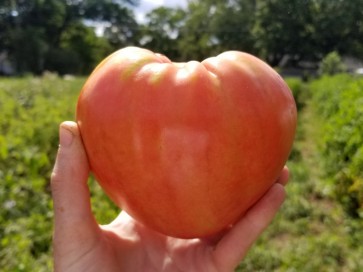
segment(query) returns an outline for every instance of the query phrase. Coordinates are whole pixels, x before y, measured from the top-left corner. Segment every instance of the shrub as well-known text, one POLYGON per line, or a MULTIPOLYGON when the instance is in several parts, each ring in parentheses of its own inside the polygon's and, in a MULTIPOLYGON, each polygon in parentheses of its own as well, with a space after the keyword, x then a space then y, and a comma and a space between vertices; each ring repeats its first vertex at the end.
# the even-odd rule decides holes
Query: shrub
MULTIPOLYGON (((84 80, 80 78, 66 81, 54 75, 48 74, 42 78, 1 79, 0 84, 0 191, 0 271, 52 271, 51 247, 52 225, 53 219, 52 204, 49 185, 49 180, 58 146, 58 127, 60 122, 74 119, 75 103, 84 80)), ((102 223, 108 223, 115 215, 115 209, 110 206, 109 202, 94 200, 104 197, 103 193, 97 189, 95 182, 91 182, 92 203, 101 203, 93 206, 95 213, 102 223)))
POLYGON ((324 77, 311 85, 314 96, 314 104, 324 123, 323 130, 323 136, 321 144, 321 154, 324 164, 326 177, 331 181, 336 199, 342 204, 348 214, 354 217, 363 217, 363 111, 363 79, 354 78, 347 75, 340 75, 330 78, 324 77))
POLYGON ((309 97, 309 93, 308 90, 309 90, 304 82, 299 78, 296 78, 292 77, 290 78, 286 78, 285 80, 292 92, 297 106, 299 112, 303 107, 304 107, 306 102, 309 97))
POLYGON ((333 51, 325 56, 320 63, 319 72, 321 74, 333 75, 346 72, 347 68, 343 62, 339 54, 335 51, 333 51))

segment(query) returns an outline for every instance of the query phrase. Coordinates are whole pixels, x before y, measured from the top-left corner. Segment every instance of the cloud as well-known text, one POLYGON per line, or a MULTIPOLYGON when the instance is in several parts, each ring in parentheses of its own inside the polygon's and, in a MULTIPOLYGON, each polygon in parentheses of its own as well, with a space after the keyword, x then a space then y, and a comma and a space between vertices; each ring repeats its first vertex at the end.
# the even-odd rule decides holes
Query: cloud
POLYGON ((145 19, 145 15, 152 10, 156 8, 161 6, 170 7, 181 7, 185 8, 187 5, 187 0, 140 0, 139 5, 139 6, 134 9, 135 17, 136 15, 136 20, 139 22, 143 22, 145 19))

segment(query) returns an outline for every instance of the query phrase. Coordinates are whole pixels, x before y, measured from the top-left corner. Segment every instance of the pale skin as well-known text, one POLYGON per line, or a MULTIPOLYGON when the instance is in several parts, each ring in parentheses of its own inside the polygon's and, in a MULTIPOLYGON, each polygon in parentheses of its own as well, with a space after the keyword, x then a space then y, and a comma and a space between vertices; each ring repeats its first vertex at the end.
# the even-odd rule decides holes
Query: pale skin
POLYGON ((121 212, 119 216, 110 224, 101 226, 96 221, 91 210, 89 189, 87 184, 90 168, 77 125, 76 123, 67 121, 60 125, 60 145, 51 180, 51 185, 54 202, 54 238, 53 242, 54 258, 54 271, 59 272, 102 271, 106 272, 117 271, 149 272, 149 271, 228 272, 233 271, 243 259, 253 244, 264 230, 270 223, 285 199, 285 191, 284 186, 288 181, 289 173, 286 167, 282 170, 280 177, 262 198, 232 227, 228 231, 207 239, 197 239, 183 240, 162 235, 138 223, 125 212, 121 212))

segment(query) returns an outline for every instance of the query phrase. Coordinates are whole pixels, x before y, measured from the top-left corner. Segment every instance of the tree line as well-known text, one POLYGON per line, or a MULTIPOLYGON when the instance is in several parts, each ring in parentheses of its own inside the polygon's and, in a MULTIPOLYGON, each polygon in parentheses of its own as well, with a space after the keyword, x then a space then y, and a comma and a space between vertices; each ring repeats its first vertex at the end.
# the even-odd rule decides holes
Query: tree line
POLYGON ((278 66, 283 64, 298 67, 317 62, 332 51, 358 58, 363 57, 363 0, 189 0, 186 8, 177 8, 159 7, 147 14, 141 23, 135 19, 134 9, 138 4, 138 0, 2 0, 0 4, 0 56, 5 57, 17 74, 27 73, 40 74, 46 70, 64 74, 88 74, 102 58, 119 48, 130 45, 141 46, 164 54, 176 61, 183 61, 191 59, 200 60, 227 50, 240 50, 254 54, 264 59, 273 66, 278 66))

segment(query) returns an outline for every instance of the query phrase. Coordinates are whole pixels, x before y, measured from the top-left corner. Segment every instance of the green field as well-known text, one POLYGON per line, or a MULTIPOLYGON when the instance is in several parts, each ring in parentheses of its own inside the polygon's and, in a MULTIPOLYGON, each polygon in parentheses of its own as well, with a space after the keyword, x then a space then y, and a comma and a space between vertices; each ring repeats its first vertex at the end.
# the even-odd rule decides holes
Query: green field
MULTIPOLYGON (((331 77, 324 77, 304 83, 298 79, 291 78, 287 80, 293 92, 299 108, 299 124, 295 144, 288 163, 291 173, 290 183, 287 187, 287 198, 280 212, 272 224, 258 241, 237 270, 242 271, 363 271, 363 79, 344 74, 331 77)), ((41 78, 28 77, 20 78, 0 78, 0 271, 52 271, 51 242, 53 213, 49 183, 49 179, 58 145, 58 124, 64 120, 73 120, 77 97, 84 82, 84 78, 63 79, 51 74, 47 74, 41 78)), ((90 179, 93 210, 99 223, 107 223, 119 212, 103 194, 95 181, 90 179)))

